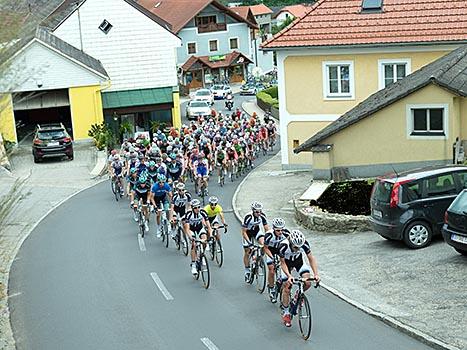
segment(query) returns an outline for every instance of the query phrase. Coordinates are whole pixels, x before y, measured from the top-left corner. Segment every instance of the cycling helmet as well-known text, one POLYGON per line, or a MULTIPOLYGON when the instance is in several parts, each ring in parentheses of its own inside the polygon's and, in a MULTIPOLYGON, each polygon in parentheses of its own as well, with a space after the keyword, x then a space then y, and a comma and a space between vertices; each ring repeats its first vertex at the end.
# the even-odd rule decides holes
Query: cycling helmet
POLYGON ((133 152, 134 153, 130 153, 130 158, 134 159, 137 158, 137 154, 133 152))
POLYGON ((143 184, 147 182, 147 177, 145 175, 141 175, 138 180, 140 184, 143 184))
POLYGON ((262 203, 258 202, 259 201, 254 201, 251 205, 251 209, 255 211, 261 211, 263 210, 263 206, 262 203))
POLYGON ((285 227, 285 221, 281 218, 274 218, 272 221, 272 225, 274 229, 284 229, 285 227))
POLYGON ((209 204, 216 205, 217 205, 219 201, 217 197, 213 196, 212 195, 209 199, 209 204))
POLYGON ((112 161, 118 161, 119 159, 119 158, 118 154, 115 154, 112 159, 114 160, 112 161))
POLYGON ((156 163, 152 160, 151 160, 148 165, 150 167, 155 167, 156 165, 156 163))
POLYGON ((137 169, 135 168, 131 168, 130 170, 130 174, 135 174, 137 171, 137 169))
POLYGON ((193 208, 197 208, 195 207, 199 208, 201 205, 200 201, 197 199, 192 199, 192 201, 190 203, 193 208))
POLYGON ((169 157, 171 160, 176 160, 176 154, 172 153, 171 153, 169 157))
POLYGON ((167 180, 165 175, 161 174, 160 173, 157 177, 158 181, 161 182, 165 182, 167 180))
POLYGON ((303 234, 300 230, 292 230, 290 234, 289 239, 292 245, 298 248, 299 247, 300 247, 304 244, 305 240, 305 238, 303 234))
POLYGON ((185 190, 185 184, 181 182, 180 182, 176 185, 176 189, 179 190, 185 190))

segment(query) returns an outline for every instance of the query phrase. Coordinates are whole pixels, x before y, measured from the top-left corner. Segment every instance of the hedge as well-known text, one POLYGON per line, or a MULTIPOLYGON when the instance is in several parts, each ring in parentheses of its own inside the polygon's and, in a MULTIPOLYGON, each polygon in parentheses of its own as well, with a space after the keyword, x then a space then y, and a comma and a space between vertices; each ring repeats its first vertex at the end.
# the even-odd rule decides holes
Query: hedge
POLYGON ((278 109, 279 107, 279 102, 277 98, 278 94, 278 90, 277 87, 272 87, 259 92, 258 92, 256 96, 258 101, 259 106, 263 109, 270 109, 271 106, 278 109))

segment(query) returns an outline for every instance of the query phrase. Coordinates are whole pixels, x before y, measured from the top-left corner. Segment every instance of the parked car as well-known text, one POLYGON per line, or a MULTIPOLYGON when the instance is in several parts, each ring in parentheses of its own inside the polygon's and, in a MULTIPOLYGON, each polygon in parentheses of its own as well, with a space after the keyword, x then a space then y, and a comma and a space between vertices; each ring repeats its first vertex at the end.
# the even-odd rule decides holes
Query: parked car
POLYGON ((47 124, 37 125, 34 135, 32 149, 35 164, 47 157, 60 157, 67 156, 71 161, 74 156, 72 140, 63 124, 47 124))
POLYGON ((187 119, 192 120, 196 120, 200 116, 209 116, 211 113, 211 109, 209 105, 206 101, 194 100, 192 100, 187 104, 186 109, 186 115, 187 119))
POLYGON ((248 83, 243 85, 242 85, 240 89, 240 95, 256 95, 256 94, 258 90, 255 83, 248 83))
POLYGON ((200 89, 196 91, 193 96, 193 100, 204 101, 206 101, 209 105, 213 105, 214 103, 214 97, 212 93, 209 89, 200 89))
POLYGON ((446 212, 442 232, 445 241, 461 254, 467 256, 467 190, 463 189, 451 204, 446 212))
POLYGON ((231 90, 230 86, 226 85, 214 85, 211 87, 211 91, 213 95, 214 99, 224 99, 229 93, 232 94, 232 90, 231 90))
POLYGON ((461 166, 445 166, 421 169, 383 177, 376 179, 371 197, 371 215, 370 220, 374 231, 383 237, 392 240, 403 240, 406 245, 411 248, 422 248, 429 245, 433 236, 441 233, 445 211, 457 196, 460 191, 467 187, 467 167, 461 166))

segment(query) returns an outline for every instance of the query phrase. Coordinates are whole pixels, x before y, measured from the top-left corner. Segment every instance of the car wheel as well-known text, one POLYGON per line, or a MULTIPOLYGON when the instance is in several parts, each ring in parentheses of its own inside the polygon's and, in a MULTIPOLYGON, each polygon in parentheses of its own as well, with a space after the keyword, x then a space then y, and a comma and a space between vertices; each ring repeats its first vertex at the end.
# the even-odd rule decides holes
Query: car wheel
POLYGON ((39 163, 40 161, 40 159, 38 157, 34 156, 34 163, 39 163))
POLYGON ((457 252, 465 256, 467 256, 467 252, 466 250, 462 250, 457 248, 454 248, 457 252))
POLYGON ((74 159, 74 154, 72 154, 68 156, 68 158, 70 161, 74 159))
POLYGON ((429 245, 431 241, 432 237, 432 230, 429 224, 423 221, 414 221, 406 227, 403 236, 404 243, 410 248, 415 249, 423 248, 429 245))

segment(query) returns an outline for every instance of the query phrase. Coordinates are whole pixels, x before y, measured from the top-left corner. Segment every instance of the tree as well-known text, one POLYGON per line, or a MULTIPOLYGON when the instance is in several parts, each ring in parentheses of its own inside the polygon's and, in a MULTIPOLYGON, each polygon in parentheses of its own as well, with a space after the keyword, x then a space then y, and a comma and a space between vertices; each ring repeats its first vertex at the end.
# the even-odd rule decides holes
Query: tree
POLYGON ((295 19, 294 17, 290 16, 286 18, 279 26, 273 25, 271 31, 274 36, 276 34, 291 24, 295 19))

